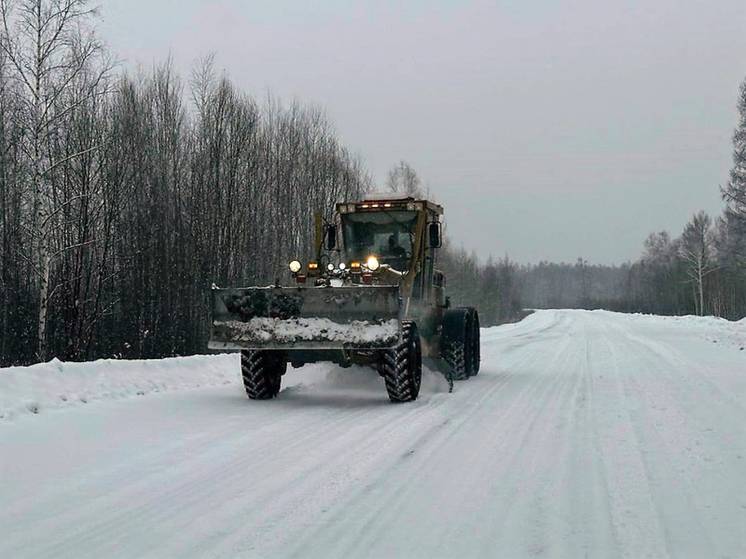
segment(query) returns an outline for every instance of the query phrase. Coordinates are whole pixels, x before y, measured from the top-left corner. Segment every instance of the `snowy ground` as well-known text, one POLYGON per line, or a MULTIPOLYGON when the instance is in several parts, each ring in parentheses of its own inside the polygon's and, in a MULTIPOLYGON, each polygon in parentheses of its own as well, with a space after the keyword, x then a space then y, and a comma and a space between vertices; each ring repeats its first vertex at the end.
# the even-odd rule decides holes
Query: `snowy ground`
POLYGON ((435 373, 427 376, 420 399, 412 405, 389 405, 380 378, 364 369, 344 370, 318 365, 289 373, 281 397, 271 402, 248 402, 239 386, 236 356, 201 357, 153 362, 104 361, 85 365, 47 364, 31 368, 0 370, 0 557, 671 557, 746 558, 746 324, 690 317, 667 318, 578 311, 540 311, 517 324, 483 330, 483 368, 478 377, 456 385, 453 395, 435 373))

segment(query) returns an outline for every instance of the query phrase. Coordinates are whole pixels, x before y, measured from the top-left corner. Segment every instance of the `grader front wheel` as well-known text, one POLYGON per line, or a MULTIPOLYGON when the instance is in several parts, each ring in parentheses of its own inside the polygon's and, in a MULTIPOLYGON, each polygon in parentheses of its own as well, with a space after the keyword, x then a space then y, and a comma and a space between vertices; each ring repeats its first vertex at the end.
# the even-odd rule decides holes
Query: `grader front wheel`
POLYGON ((243 350, 241 354, 241 366, 243 382, 247 394, 250 399, 259 400, 271 399, 277 396, 281 387, 281 377, 286 372, 287 362, 280 352, 243 350))
POLYGON ((400 343, 394 348, 384 351, 381 356, 381 362, 379 367, 380 373, 383 377, 390 400, 395 403, 415 401, 418 396, 421 384, 422 370, 421 344, 419 335, 415 322, 404 322, 402 326, 402 338, 400 343))

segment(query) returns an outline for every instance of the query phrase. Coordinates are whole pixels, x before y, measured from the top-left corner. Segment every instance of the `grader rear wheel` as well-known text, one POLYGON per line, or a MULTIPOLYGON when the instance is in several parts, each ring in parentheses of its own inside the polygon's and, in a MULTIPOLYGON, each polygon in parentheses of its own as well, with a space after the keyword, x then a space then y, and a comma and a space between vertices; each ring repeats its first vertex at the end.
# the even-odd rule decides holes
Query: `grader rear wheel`
POLYGON ((478 373, 480 365, 479 334, 479 321, 477 311, 472 308, 457 308, 448 310, 444 313, 441 345, 441 357, 450 366, 452 378, 456 380, 465 380, 478 373))

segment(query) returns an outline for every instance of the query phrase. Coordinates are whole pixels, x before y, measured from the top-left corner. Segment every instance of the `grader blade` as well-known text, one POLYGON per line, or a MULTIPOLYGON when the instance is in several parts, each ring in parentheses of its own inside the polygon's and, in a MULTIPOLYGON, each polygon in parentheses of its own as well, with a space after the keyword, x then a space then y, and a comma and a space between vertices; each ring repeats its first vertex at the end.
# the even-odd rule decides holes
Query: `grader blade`
POLYGON ((209 348, 216 350, 260 349, 265 350, 314 350, 333 349, 358 350, 386 348, 397 344, 401 334, 400 319, 401 305, 398 286, 348 286, 344 287, 285 287, 213 289, 212 325, 209 348))

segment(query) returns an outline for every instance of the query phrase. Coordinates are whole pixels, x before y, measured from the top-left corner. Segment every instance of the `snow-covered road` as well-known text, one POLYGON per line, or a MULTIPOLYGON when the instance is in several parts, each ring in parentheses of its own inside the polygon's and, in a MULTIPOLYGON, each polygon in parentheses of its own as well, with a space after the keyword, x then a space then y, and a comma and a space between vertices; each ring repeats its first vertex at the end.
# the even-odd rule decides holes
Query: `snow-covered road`
MULTIPOLYGON (((0 387, 9 412, 0 422, 0 557, 574 557, 746 557, 746 322, 730 323, 714 319, 646 317, 582 311, 539 311, 518 324, 483 330, 483 371, 448 395, 446 383, 432 373, 426 378, 420 399, 413 404, 389 405, 381 380, 372 372, 315 366, 288 373, 288 386, 274 402, 249 402, 238 384, 236 356, 184 359, 182 381, 170 391, 127 397, 127 390, 108 391, 88 385, 88 404, 54 406, 52 392, 29 393, 20 369, 0 372, 0 387), (204 378, 206 362, 219 369, 230 384, 185 383, 185 377, 204 378)), ((56 378, 50 386, 63 391, 65 382, 56 378)))

